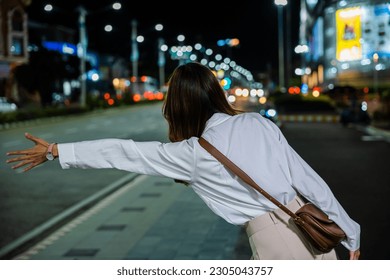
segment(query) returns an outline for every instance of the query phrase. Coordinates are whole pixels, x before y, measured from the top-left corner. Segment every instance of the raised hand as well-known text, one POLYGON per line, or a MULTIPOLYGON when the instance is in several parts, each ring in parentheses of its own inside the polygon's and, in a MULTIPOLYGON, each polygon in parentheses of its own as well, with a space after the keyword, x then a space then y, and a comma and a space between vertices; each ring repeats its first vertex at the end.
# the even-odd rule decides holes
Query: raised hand
POLYGON ((25 133, 25 137, 29 140, 33 141, 35 144, 35 146, 31 148, 23 150, 11 151, 7 153, 7 156, 18 156, 9 159, 5 162, 10 163, 18 163, 12 166, 13 170, 24 166, 28 166, 23 169, 23 173, 24 172, 28 171, 37 166, 47 161, 46 155, 49 144, 48 142, 44 140, 34 136, 28 133, 25 133))

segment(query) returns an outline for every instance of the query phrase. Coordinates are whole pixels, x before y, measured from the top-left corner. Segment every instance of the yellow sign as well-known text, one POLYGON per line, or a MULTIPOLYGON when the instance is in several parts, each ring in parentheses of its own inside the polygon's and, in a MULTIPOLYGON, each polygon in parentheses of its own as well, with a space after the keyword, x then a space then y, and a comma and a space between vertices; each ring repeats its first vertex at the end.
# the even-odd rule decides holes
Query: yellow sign
POLYGON ((341 9, 336 11, 336 33, 337 31, 336 44, 337 47, 336 52, 336 56, 337 60, 342 61, 347 61, 358 60, 362 58, 361 33, 361 7, 356 7, 352 8, 341 9))

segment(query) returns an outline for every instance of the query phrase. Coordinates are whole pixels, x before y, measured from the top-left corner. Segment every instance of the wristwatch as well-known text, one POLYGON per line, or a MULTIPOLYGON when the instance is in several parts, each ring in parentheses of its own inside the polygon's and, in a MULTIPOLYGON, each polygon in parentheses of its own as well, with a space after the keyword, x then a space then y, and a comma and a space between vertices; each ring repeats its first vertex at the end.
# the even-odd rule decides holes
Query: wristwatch
POLYGON ((46 154, 46 158, 49 160, 54 160, 55 158, 52 152, 53 148, 53 146, 57 143, 51 143, 48 147, 47 153, 46 154))

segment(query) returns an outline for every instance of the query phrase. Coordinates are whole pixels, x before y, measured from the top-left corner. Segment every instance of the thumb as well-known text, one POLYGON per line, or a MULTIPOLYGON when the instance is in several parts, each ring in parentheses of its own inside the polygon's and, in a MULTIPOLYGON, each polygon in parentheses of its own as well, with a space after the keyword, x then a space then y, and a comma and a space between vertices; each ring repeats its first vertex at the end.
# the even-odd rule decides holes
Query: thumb
POLYGON ((26 139, 27 139, 34 142, 37 146, 39 144, 44 146, 48 146, 48 143, 45 141, 26 132, 25 135, 26 139))
POLYGON ((34 142, 36 142, 36 137, 35 137, 32 135, 26 132, 25 134, 25 138, 34 142))

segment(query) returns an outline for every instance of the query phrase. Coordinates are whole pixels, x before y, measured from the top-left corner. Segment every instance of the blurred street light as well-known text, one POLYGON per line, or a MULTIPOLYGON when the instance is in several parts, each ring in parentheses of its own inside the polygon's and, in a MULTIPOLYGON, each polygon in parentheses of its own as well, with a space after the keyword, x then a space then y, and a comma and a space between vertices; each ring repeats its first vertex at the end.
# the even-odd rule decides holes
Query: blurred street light
POLYGON ((44 6, 44 10, 47 12, 51 12, 53 10, 53 6, 51 4, 47 4, 44 6))
POLYGON ((121 3, 117 2, 115 3, 113 3, 112 8, 115 10, 120 10, 121 8, 121 3))
POLYGON ((239 47, 240 43, 240 40, 237 38, 230 38, 226 39, 221 39, 217 41, 217 46, 222 47, 226 49, 226 55, 231 58, 233 58, 232 53, 232 48, 237 47, 239 47))
POLYGON ((278 13, 278 41, 279 47, 278 45, 279 59, 279 85, 281 90, 285 89, 285 85, 284 54, 284 37, 283 30, 284 26, 283 15, 283 7, 287 4, 287 0, 275 0, 275 4, 277 5, 278 13))

